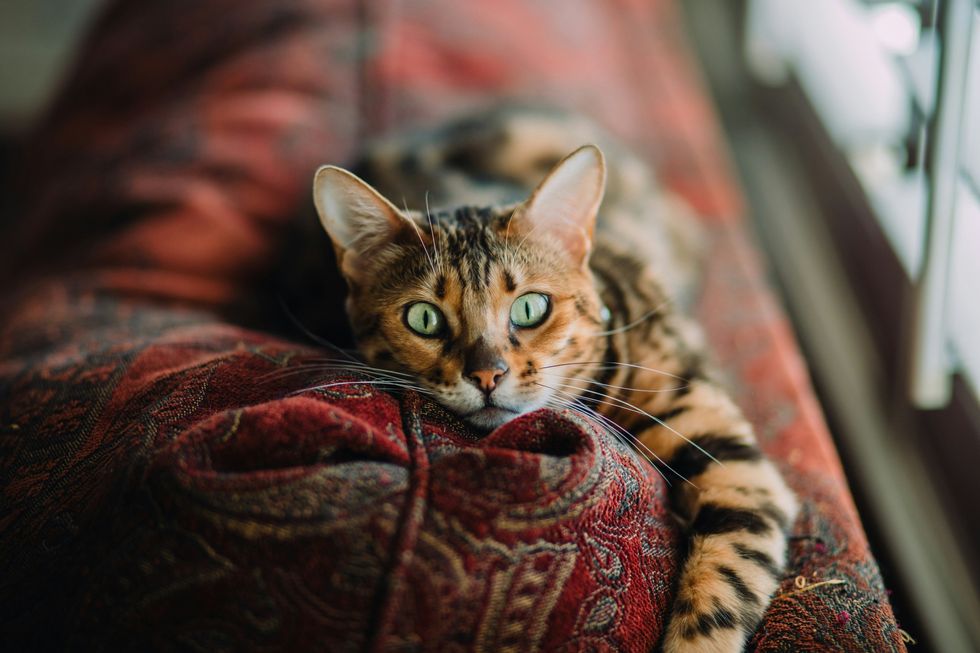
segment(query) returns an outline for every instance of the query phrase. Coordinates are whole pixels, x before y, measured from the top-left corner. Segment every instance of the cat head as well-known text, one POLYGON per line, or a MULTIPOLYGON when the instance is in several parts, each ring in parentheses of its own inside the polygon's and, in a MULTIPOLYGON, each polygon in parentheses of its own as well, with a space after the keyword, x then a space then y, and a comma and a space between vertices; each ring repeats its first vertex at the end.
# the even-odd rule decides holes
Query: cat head
POLYGON ((588 264, 596 216, 605 188, 605 163, 600 149, 589 144, 573 152, 557 164, 523 203, 502 207, 464 207, 432 214, 401 210, 353 173, 333 166, 320 167, 314 179, 314 200, 322 224, 332 240, 341 272, 350 287, 346 308, 360 350, 371 365, 410 373, 436 400, 478 429, 489 430, 525 412, 562 401, 564 379, 574 374, 580 362, 595 360, 602 308, 588 264))

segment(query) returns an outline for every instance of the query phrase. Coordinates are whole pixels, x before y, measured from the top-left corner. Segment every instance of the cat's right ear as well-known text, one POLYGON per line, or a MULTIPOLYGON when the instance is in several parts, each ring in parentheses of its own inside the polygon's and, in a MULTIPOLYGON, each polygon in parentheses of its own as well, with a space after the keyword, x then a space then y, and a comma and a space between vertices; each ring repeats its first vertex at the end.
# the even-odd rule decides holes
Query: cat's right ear
POLYGON ((342 273, 349 277, 364 267, 357 263, 391 242, 406 228, 410 227, 408 220, 399 210, 371 186, 349 171, 330 165, 319 167, 314 178, 314 202, 322 225, 332 240, 337 253, 342 273))

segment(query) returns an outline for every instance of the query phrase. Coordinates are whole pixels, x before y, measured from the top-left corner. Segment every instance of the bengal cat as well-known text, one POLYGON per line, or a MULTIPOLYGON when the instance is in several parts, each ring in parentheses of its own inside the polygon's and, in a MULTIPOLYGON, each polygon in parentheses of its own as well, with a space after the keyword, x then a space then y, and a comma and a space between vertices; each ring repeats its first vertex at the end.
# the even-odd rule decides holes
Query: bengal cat
POLYGON ((359 170, 374 186, 344 169, 326 165, 316 172, 314 198, 321 222, 332 240, 340 270, 349 285, 347 312, 359 349, 366 362, 394 385, 414 384, 478 430, 488 431, 524 413, 546 407, 573 410, 590 416, 667 471, 687 480, 673 485, 672 506, 687 524, 689 546, 663 645, 664 651, 739 651, 756 628, 782 575, 788 530, 796 515, 796 501, 773 464, 759 450, 751 426, 727 394, 707 373, 696 329, 679 308, 698 266, 698 237, 680 204, 660 190, 645 166, 582 119, 544 110, 510 109, 475 115, 438 130, 383 142, 371 148, 359 170), (585 145, 560 158, 580 143, 599 142, 610 155, 608 163, 598 145, 585 145))

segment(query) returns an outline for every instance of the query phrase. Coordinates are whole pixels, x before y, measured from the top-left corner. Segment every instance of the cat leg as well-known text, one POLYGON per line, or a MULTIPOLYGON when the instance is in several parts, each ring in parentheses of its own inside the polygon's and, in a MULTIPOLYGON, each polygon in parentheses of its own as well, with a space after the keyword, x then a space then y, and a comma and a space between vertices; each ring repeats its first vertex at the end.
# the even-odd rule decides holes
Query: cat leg
POLYGON ((782 577, 786 554, 787 534, 797 513, 797 502, 776 468, 760 451, 751 428, 725 393, 709 381, 695 380, 688 391, 663 413, 662 423, 648 421, 644 430, 634 433, 689 482, 677 482, 672 489, 672 500, 677 511, 688 523, 688 552, 684 562, 663 646, 664 652, 740 652, 760 621, 782 577))

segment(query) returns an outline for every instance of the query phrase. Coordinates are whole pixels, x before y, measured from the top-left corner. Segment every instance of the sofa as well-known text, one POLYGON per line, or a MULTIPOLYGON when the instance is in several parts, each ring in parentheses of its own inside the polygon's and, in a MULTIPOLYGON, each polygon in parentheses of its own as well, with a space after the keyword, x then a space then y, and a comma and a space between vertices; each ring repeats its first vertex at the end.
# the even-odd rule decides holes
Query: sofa
MULTIPOLYGON (((593 424, 558 410, 534 412, 480 438, 421 395, 362 384, 351 371, 319 372, 308 365, 337 357, 329 324, 313 333, 291 322, 274 280, 296 223, 311 219, 311 174, 320 163, 349 164, 365 140, 506 99, 554 104, 590 115, 648 159, 666 185, 689 202, 708 234, 710 250, 696 307, 718 369, 802 502, 784 579, 749 648, 758 651, 905 651, 905 645, 788 321, 769 287, 716 119, 672 0, 443 1, 345 0, 117 0, 106 4, 50 108, 29 139, 6 192, 17 198, 13 227, 0 242, 0 627, 5 650, 648 651, 657 647, 671 604, 685 540, 667 505, 666 480, 593 424)), ((320 298, 341 324, 343 286, 330 282, 320 298)))

